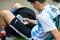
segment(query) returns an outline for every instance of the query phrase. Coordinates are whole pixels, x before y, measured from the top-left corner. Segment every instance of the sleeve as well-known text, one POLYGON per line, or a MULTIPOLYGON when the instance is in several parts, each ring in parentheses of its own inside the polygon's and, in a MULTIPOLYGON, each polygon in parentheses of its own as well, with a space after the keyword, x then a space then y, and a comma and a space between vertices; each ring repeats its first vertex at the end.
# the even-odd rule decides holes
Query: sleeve
POLYGON ((40 15, 38 18, 39 22, 40 22, 42 27, 45 33, 46 32, 47 32, 57 29, 54 23, 51 19, 47 14, 42 14, 44 15, 40 15))

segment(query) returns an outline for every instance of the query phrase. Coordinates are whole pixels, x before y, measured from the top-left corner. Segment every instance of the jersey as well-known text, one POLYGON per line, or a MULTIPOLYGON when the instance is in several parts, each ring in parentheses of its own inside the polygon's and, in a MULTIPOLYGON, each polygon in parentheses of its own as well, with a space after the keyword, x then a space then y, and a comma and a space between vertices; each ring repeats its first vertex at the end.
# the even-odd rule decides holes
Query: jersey
POLYGON ((38 23, 33 29, 32 28, 31 35, 34 40, 45 40, 48 36, 49 38, 50 33, 51 35, 50 31, 57 29, 53 20, 53 19, 59 15, 60 13, 58 9, 53 5, 49 5, 45 6, 42 10, 42 11, 39 12, 37 16, 37 19, 38 23))

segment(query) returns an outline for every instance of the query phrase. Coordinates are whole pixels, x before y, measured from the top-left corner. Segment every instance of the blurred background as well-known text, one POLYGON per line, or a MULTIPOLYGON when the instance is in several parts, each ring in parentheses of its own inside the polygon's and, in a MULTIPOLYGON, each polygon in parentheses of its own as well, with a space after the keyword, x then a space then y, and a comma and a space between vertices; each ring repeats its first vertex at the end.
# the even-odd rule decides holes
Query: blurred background
MULTIPOLYGON (((2 10, 5 9, 10 9, 14 3, 18 2, 22 4, 22 5, 32 9, 36 12, 37 12, 31 5, 28 1, 27 3, 27 0, 0 0, 0 14, 2 10)), ((60 0, 59 0, 56 2, 55 3, 56 0, 47 0, 48 3, 51 4, 55 5, 59 8, 60 7, 59 4, 60 0)))

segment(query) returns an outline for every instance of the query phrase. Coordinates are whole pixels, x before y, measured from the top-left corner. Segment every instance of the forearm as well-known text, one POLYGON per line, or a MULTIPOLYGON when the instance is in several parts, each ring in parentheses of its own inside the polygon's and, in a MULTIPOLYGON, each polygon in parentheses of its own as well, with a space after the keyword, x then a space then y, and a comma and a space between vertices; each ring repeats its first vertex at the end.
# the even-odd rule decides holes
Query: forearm
POLYGON ((29 19, 30 23, 37 24, 38 24, 37 20, 35 20, 29 19))
POLYGON ((60 32, 58 30, 54 30, 50 32, 54 35, 55 39, 56 40, 60 40, 60 32))
POLYGON ((60 40, 60 33, 56 33, 55 38, 55 40, 60 40))

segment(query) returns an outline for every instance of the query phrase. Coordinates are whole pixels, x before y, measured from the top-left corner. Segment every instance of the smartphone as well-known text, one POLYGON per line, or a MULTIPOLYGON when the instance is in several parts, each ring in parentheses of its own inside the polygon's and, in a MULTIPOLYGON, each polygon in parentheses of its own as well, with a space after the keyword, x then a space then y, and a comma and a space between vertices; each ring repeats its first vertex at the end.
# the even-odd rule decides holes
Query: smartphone
POLYGON ((23 24, 27 24, 27 20, 26 22, 25 19, 19 14, 18 13, 17 17, 23 24))

